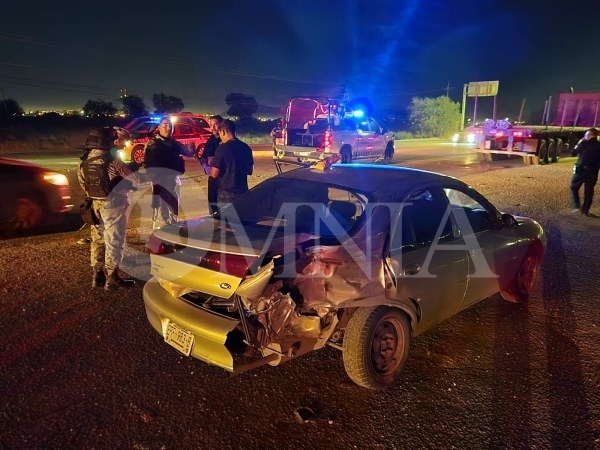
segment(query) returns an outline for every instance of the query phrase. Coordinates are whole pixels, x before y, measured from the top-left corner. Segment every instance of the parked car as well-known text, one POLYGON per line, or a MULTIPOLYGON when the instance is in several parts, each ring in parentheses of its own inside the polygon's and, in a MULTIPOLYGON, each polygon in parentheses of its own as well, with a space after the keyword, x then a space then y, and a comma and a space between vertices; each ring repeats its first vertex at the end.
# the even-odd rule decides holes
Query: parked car
POLYGON ((12 159, 0 158, 0 201, 0 234, 29 230, 56 223, 66 213, 73 209, 68 179, 64 174, 55 172, 31 163, 12 159))
POLYGON ((339 155, 342 162, 348 163, 358 159, 392 159, 394 152, 394 134, 385 129, 375 118, 369 116, 364 108, 352 107, 340 104, 338 100, 321 97, 292 97, 288 103, 280 137, 274 141, 274 160, 284 161, 313 162, 324 160, 333 155, 339 155))
POLYGON ((455 178, 416 169, 379 165, 345 164, 324 165, 319 170, 313 167, 289 170, 261 183, 223 208, 218 215, 179 223, 154 231, 149 240, 152 278, 144 285, 143 295, 148 321, 165 341, 182 353, 236 373, 267 363, 274 366, 329 344, 341 350, 346 372, 355 383, 369 388, 382 389, 396 382, 407 360, 411 339, 462 310, 497 293, 510 302, 525 302, 532 293, 547 243, 543 228, 535 220, 499 212, 482 194, 455 178))
MULTIPOLYGON (((208 118, 204 115, 191 113, 168 114, 173 124, 173 137, 180 142, 193 150, 195 155, 199 158, 203 151, 206 143, 211 134, 208 118)), ((139 165, 143 163, 145 151, 145 147, 164 115, 152 115, 139 117, 134 119, 124 127, 131 133, 131 140, 126 144, 125 148, 119 151, 119 155, 122 160, 126 162, 134 162, 139 165)))

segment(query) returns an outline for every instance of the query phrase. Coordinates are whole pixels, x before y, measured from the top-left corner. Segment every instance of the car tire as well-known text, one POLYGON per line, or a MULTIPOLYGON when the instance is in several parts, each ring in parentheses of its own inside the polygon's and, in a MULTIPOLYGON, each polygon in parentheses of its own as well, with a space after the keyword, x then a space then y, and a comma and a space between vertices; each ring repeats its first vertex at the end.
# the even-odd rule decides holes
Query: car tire
POLYGON ((137 145, 133 147, 131 154, 131 159, 137 164, 141 166, 142 165, 144 161, 145 151, 145 146, 143 145, 137 145))
POLYGON ((525 255, 512 279, 509 283, 506 288, 500 291, 502 298, 513 303, 522 303, 527 301, 534 287, 540 270, 541 262, 539 255, 534 248, 530 248, 525 255))
POLYGON ((350 319, 344 333, 343 346, 343 361, 346 372, 352 381, 361 386, 373 389, 383 389, 395 383, 399 376, 407 360, 410 347, 411 331, 407 316, 400 309, 384 306, 365 308, 358 308, 350 319))
POLYGON ((541 140, 539 144, 538 154, 539 156, 539 163, 542 164, 547 164, 549 163, 548 152, 548 148, 547 144, 545 140, 541 140))
POLYGON ((351 163, 352 161, 352 147, 348 144, 343 144, 340 149, 341 162, 342 164, 351 163))
POLYGON ((40 194, 24 194, 17 197, 12 206, 9 221, 9 231, 16 232, 30 230, 40 226, 44 218, 45 212, 44 203, 40 194))

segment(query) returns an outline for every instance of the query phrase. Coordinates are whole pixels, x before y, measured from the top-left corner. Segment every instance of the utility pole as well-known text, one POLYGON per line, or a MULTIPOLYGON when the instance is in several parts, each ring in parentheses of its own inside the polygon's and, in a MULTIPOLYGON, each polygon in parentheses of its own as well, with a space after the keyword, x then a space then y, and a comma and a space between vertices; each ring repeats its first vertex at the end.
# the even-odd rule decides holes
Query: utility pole
POLYGON ((464 131, 466 105, 467 91, 468 84, 464 84, 463 88, 462 109, 462 118, 460 126, 460 131, 464 131))
POLYGON ((3 88, 0 88, 0 90, 2 94, 2 98, 4 107, 5 115, 8 116, 8 111, 6 103, 6 101, 3 88))
POLYGON ((449 93, 450 87, 449 80, 447 83, 446 92, 446 96, 449 97, 449 93))

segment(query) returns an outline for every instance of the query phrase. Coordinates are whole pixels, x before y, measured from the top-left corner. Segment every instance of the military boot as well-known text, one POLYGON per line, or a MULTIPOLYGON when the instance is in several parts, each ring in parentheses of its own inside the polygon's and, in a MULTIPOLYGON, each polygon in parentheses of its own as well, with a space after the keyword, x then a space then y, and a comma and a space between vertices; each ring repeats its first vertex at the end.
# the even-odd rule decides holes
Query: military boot
POLYGON ((108 271, 106 281, 104 287, 106 291, 108 291, 119 288, 129 288, 134 286, 135 282, 132 278, 121 278, 118 269, 108 271))
POLYGON ((92 286, 93 288, 97 287, 101 287, 105 285, 106 281, 106 275, 103 269, 98 269, 94 268, 93 271, 92 282, 92 286))

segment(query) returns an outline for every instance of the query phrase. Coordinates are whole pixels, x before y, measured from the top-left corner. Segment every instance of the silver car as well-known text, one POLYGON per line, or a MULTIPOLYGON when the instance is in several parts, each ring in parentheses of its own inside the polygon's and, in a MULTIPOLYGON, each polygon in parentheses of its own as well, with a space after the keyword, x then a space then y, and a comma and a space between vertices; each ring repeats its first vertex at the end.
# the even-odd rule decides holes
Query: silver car
POLYGON ((149 241, 152 277, 142 291, 148 320, 166 343, 183 353, 236 374, 267 363, 274 366, 327 345, 340 349, 347 374, 358 385, 376 389, 386 388, 397 380, 408 356, 411 339, 462 310, 497 293, 510 302, 525 302, 532 292, 543 257, 546 240, 542 227, 534 220, 500 212, 478 192, 455 178, 421 170, 379 165, 349 164, 293 169, 266 180, 226 206, 217 215, 175 224, 155 231, 149 241))

